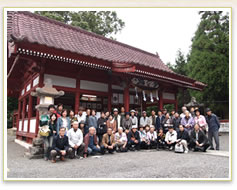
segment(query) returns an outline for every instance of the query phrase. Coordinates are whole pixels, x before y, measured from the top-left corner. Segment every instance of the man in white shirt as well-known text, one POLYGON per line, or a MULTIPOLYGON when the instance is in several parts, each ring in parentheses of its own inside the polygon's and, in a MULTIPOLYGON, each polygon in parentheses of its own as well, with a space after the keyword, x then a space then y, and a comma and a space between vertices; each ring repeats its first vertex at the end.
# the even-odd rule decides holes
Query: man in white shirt
POLYGON ((174 129, 173 126, 170 126, 167 133, 166 134, 165 140, 166 144, 171 152, 172 149, 173 151, 177 138, 177 133, 174 129))
POLYGON ((143 114, 141 118, 140 119, 140 126, 145 127, 147 125, 149 125, 149 118, 147 116, 146 111, 143 111, 142 114, 143 114))
POLYGON ((154 125, 150 125, 150 130, 147 134, 147 138, 149 143, 149 147, 152 149, 156 149, 157 147, 157 132, 155 130, 155 126, 154 125))
POLYGON ((86 113, 82 111, 84 110, 83 107, 79 107, 79 110, 77 115, 76 116, 79 124, 81 121, 84 121, 85 123, 86 119, 86 113))
POLYGON ((132 121, 132 126, 136 126, 138 129, 138 119, 135 115, 135 110, 132 110, 130 111, 131 115, 130 117, 132 121))
POLYGON ((127 135, 123 132, 123 128, 121 126, 120 128, 119 126, 118 131, 115 135, 116 149, 117 152, 127 152, 127 146, 126 148, 127 144, 127 135))
POLYGON ((85 145, 83 142, 83 136, 82 132, 78 127, 78 123, 79 125, 78 121, 74 121, 72 125, 73 125, 71 129, 68 132, 68 138, 69 144, 73 150, 71 155, 69 156, 71 159, 75 157, 79 159, 82 159, 83 157, 83 153, 85 145))

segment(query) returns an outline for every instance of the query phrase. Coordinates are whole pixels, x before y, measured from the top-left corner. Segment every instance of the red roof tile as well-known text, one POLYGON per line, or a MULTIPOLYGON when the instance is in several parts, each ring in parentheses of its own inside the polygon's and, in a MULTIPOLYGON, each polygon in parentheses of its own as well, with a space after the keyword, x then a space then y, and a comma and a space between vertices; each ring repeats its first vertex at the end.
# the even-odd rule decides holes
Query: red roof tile
POLYGON ((138 64, 146 66, 173 73, 173 71, 166 66, 162 61, 159 56, 142 50, 104 37, 84 30, 78 27, 75 27, 50 19, 28 12, 20 11, 18 12, 10 12, 9 16, 8 23, 11 23, 8 32, 9 36, 11 34, 16 38, 20 38, 25 37, 31 43, 36 43, 63 50, 88 56, 94 57, 112 62, 122 62, 129 63, 138 64))

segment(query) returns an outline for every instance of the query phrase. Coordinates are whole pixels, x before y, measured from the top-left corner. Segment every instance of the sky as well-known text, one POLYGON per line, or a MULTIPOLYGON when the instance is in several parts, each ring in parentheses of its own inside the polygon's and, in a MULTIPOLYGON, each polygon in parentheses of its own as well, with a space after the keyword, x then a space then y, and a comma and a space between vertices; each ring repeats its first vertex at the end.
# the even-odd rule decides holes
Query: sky
POLYGON ((113 36, 119 41, 138 48, 155 54, 157 52, 162 60, 165 64, 169 62, 172 64, 175 64, 175 59, 179 48, 186 56, 190 50, 191 40, 197 28, 200 21, 200 16, 198 13, 199 9, 185 8, 141 8, 139 9, 116 9, 117 14, 125 23, 125 27, 120 32, 113 36))

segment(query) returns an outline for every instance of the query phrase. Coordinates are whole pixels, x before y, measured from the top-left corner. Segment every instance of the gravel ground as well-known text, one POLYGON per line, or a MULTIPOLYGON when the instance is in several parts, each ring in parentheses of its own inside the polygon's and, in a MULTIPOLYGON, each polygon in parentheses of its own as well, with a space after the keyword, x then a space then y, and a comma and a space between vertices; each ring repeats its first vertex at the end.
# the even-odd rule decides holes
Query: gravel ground
MULTIPOLYGON (((82 160, 72 159, 67 159, 63 162, 59 161, 55 164, 53 164, 49 161, 45 161, 42 159, 34 159, 30 160, 24 157, 24 152, 27 150, 14 142, 14 137, 8 137, 8 170, 9 168, 8 178, 227 178, 229 174, 229 157, 224 156, 210 155, 203 153, 191 152, 187 154, 178 154, 167 151, 143 150, 138 152, 116 153, 112 155, 107 154, 99 158, 91 157, 82 160)), ((228 151, 228 134, 223 134, 220 136, 221 144, 221 151, 228 151)))

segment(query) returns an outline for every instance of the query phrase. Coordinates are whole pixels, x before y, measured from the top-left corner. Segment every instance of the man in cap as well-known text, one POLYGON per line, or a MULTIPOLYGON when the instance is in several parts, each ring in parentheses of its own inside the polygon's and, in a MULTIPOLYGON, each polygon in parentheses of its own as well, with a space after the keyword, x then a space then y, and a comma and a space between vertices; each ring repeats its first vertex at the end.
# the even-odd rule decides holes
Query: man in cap
POLYGON ((136 150, 140 150, 140 136, 138 130, 137 132, 137 127, 133 126, 132 129, 128 134, 128 146, 129 150, 133 151, 136 150))
POLYGON ((78 127, 78 123, 79 122, 75 121, 72 123, 72 127, 68 132, 68 138, 70 147, 73 149, 72 154, 68 156, 71 158, 77 157, 75 158, 81 159, 83 158, 83 154, 85 145, 83 142, 83 136, 82 132, 78 127))
POLYGON ((136 111, 134 110, 132 110, 130 111, 131 115, 130 117, 132 121, 132 126, 134 126, 138 127, 138 119, 135 115, 136 111))
POLYGON ((116 108, 115 107, 113 111, 114 115, 113 113, 114 120, 116 121, 116 131, 119 129, 117 128, 121 126, 121 117, 118 113, 118 109, 116 108))
POLYGON ((132 126, 132 119, 130 117, 130 113, 128 112, 126 112, 125 116, 122 121, 122 127, 124 130, 127 129, 131 130, 132 126))
POLYGON ((140 126, 146 127, 144 126, 149 125, 149 117, 148 119, 146 111, 143 111, 142 113, 142 117, 140 119, 140 126))
POLYGON ((220 123, 218 117, 214 114, 212 112, 210 108, 207 108, 206 111, 207 115, 206 117, 206 121, 208 125, 208 137, 211 147, 211 148, 209 149, 214 150, 213 142, 213 138, 214 138, 216 145, 216 150, 219 150, 219 133, 220 123))

